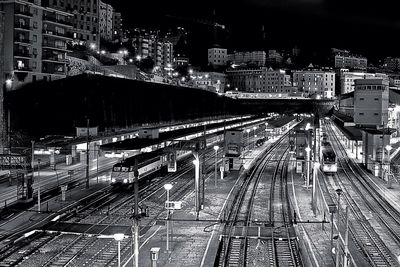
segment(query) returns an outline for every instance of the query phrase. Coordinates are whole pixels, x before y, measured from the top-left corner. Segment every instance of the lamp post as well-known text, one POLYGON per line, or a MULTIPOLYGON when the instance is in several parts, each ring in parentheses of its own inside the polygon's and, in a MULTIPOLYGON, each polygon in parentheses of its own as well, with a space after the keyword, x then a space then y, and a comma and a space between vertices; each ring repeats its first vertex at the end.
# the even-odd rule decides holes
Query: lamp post
POLYGON ((169 203, 170 202, 169 197, 169 191, 172 189, 173 185, 171 184, 166 184, 165 183, 164 188, 166 191, 166 207, 168 207, 168 212, 166 226, 167 224, 167 235, 166 250, 169 251, 169 218, 170 214, 169 203))
POLYGON ((315 201, 316 201, 315 197, 316 187, 316 180, 318 176, 317 173, 319 166, 320 168, 320 163, 314 161, 313 178, 312 185, 313 183, 312 190, 312 206, 315 213, 315 203, 316 205, 315 201))
POLYGON ((250 144, 250 140, 248 139, 250 139, 249 135, 250 131, 250 129, 246 129, 247 135, 247 144, 248 148, 250 144))
MULTIPOLYGON (((336 267, 339 267, 339 256, 340 236, 340 198, 342 191, 339 187, 336 191, 337 195, 338 195, 337 210, 337 222, 338 236, 336 252, 336 267)), ((332 226, 333 228, 333 225, 332 226)))
POLYGON ((386 145, 385 148, 387 151, 387 165, 386 169, 387 169, 386 173, 387 179, 387 187, 390 188, 391 188, 390 170, 390 152, 392 148, 390 145, 386 145))
POLYGON ((215 186, 217 186, 217 158, 218 154, 219 146, 216 145, 213 147, 215 151, 215 178, 214 176, 215 180, 215 186))
POLYGON ((124 234, 120 233, 118 233, 113 235, 114 239, 118 242, 118 267, 122 266, 121 265, 121 254, 120 243, 124 238, 125 237, 124 234))
POLYGON ((268 125, 267 121, 265 124, 266 128, 265 129, 265 134, 264 132, 265 136, 264 134, 265 139, 267 135, 267 129, 268 125))
POLYGON ((255 125, 253 128, 253 138, 254 140, 255 132, 257 128, 255 125))
POLYGON ((310 147, 306 147, 305 150, 307 153, 307 161, 306 159, 307 165, 306 181, 306 187, 308 190, 309 184, 310 168, 310 153, 311 149, 310 147))
POLYGON ((40 214, 41 210, 41 193, 40 178, 40 161, 42 160, 38 159, 38 176, 37 174, 38 178, 38 211, 40 214))

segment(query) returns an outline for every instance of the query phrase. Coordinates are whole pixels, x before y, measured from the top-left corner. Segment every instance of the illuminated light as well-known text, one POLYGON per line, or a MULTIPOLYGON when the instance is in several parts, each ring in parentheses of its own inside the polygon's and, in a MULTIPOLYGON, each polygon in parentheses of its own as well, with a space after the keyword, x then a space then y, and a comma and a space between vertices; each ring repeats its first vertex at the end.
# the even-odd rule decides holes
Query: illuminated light
POLYGON ((118 234, 114 234, 113 236, 116 241, 122 241, 125 237, 125 235, 121 233, 116 233, 118 234))
POLYGON ((60 215, 58 215, 50 221, 54 222, 57 221, 60 219, 60 215))
POLYGON ((164 184, 164 189, 167 190, 167 191, 172 189, 173 185, 171 184, 164 184))
POLYGON ((5 82, 8 87, 10 87, 12 84, 12 80, 10 79, 6 79, 6 81, 5 82))
POLYGON ((97 46, 93 43, 91 43, 90 46, 90 48, 94 50, 96 47, 97 46))
POLYGON ((319 168, 320 167, 320 163, 317 162, 314 164, 315 168, 319 168))
POLYGON ((217 145, 212 148, 216 151, 220 150, 219 149, 219 145, 218 147, 217 145))
POLYGON ((193 164, 195 165, 199 165, 199 160, 195 159, 197 160, 193 160, 193 164))
POLYGON ((131 59, 130 57, 129 62, 132 63, 133 61, 132 57, 131 59))
POLYGON ((128 183, 128 179, 124 178, 126 179, 123 179, 123 183, 128 183))
POLYGON ((136 58, 139 62, 141 60, 141 56, 139 55, 137 55, 136 58))
POLYGON ((114 179, 113 177, 111 180, 112 183, 115 183, 116 181, 115 177, 114 179))
POLYGON ((385 148, 389 153, 392 148, 392 146, 390 145, 386 145, 385 148))
POLYGON ((105 55, 104 54, 107 52, 105 50, 101 50, 101 54, 105 55))
POLYGON ((32 230, 32 231, 25 233, 24 236, 26 238, 32 235, 36 232, 36 230, 32 230))

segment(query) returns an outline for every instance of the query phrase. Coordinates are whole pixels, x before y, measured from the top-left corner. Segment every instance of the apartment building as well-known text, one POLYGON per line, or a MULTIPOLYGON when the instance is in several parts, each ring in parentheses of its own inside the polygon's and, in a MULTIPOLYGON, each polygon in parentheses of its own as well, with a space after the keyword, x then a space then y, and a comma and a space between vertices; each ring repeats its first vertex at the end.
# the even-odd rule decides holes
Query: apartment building
POLYGON ((213 48, 208 49, 208 64, 214 66, 225 66, 227 63, 228 58, 227 54, 227 50, 228 49, 215 47, 213 48))
POLYGON ((132 44, 136 51, 136 56, 140 56, 140 58, 144 58, 148 57, 152 58, 156 66, 165 67, 169 64, 173 64, 173 47, 172 43, 168 41, 163 38, 159 38, 157 34, 148 34, 140 34, 136 35, 133 39, 132 44))
POLYGON ((113 15, 114 11, 112 6, 108 4, 101 1, 100 2, 99 25, 100 31, 100 37, 104 39, 104 40, 111 41, 113 38, 113 15))
POLYGON ((237 52, 228 55, 228 59, 231 63, 239 65, 244 64, 253 65, 258 67, 262 67, 265 66, 266 58, 266 53, 263 51, 248 51, 244 52, 237 52))
POLYGON ((72 28, 71 18, 72 14, 43 5, 38 1, 30 1, 17 0, 13 1, 0 2, 0 8, 4 15, 4 19, 5 25, 11 25, 14 27, 4 27, 4 37, 1 44, 4 48, 4 78, 12 81, 12 85, 7 89, 14 89, 27 82, 33 82, 39 80, 52 80, 65 77, 67 72, 66 64, 67 42, 72 40, 72 36, 70 32, 72 28))
POLYGON ((308 70, 302 71, 295 71, 293 74, 293 86, 297 87, 299 91, 310 97, 323 98, 333 98, 335 95, 335 73, 330 71, 308 70))

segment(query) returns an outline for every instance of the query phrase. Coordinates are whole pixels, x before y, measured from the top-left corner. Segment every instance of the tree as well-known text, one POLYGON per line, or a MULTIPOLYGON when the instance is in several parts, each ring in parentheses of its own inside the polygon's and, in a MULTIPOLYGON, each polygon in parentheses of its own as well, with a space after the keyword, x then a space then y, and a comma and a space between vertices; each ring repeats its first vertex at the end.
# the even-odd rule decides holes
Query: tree
POLYGON ((143 71, 149 73, 151 73, 154 67, 155 63, 153 59, 149 57, 147 57, 143 59, 139 62, 139 68, 143 71))

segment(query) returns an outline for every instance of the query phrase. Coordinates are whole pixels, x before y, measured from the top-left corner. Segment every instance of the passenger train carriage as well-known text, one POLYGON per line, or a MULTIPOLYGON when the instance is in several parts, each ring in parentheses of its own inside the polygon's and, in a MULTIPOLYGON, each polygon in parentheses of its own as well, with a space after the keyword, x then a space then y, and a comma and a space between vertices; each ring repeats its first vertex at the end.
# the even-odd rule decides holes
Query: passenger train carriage
POLYGON ((321 145, 321 167, 322 171, 326 174, 332 174, 337 172, 337 162, 336 155, 330 143, 328 142, 322 142, 321 145))

